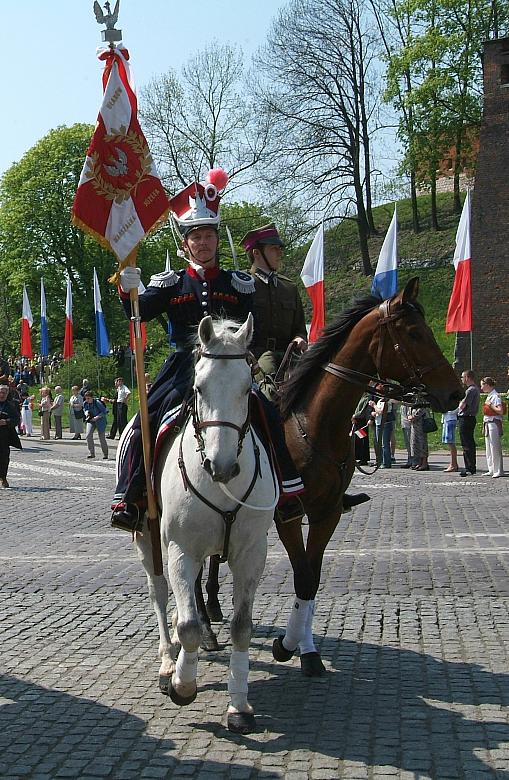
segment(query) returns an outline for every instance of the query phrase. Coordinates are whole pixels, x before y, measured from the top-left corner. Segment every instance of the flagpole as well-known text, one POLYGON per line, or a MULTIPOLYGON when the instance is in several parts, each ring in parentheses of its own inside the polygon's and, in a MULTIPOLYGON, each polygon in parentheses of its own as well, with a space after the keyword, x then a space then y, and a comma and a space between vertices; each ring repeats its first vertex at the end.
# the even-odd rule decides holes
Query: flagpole
MULTIPOLYGON (((162 575, 163 571, 159 519, 157 507, 152 487, 151 468, 151 440, 146 387, 144 373, 144 361, 141 328, 141 319, 139 311, 139 298, 138 289, 130 289, 131 310, 134 333, 135 359, 136 376, 138 388, 140 418, 146 483, 148 524, 151 538, 154 572, 156 576, 162 575)), ((136 267, 137 247, 129 255, 127 259, 127 265, 136 267)))

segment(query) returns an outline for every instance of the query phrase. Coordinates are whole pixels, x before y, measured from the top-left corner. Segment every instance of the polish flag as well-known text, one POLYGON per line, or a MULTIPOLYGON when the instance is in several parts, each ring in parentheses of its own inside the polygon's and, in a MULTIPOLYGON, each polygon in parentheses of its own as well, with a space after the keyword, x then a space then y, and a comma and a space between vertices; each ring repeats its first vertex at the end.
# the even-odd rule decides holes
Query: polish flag
POLYGON ((309 342, 313 342, 317 340, 325 324, 325 300, 324 277, 324 228, 322 222, 315 236, 305 259, 300 276, 305 287, 312 304, 313 314, 309 334, 309 342))
POLYGON ((471 260, 470 229, 471 197, 468 189, 456 235, 456 244, 453 261, 455 268, 455 275, 452 292, 449 303, 445 329, 446 333, 455 332, 471 332, 473 328, 472 303, 471 260))
POLYGON ((64 359, 70 359, 73 355, 73 330, 72 307, 72 297, 71 282, 69 278, 67 281, 66 308, 66 317, 64 341, 63 354, 64 359))
POLYGON ((33 353, 31 339, 31 330, 33 322, 33 319, 27 292, 26 287, 24 284, 23 289, 22 323, 21 324, 21 357, 33 358, 33 353))
POLYGON ((355 431, 355 435, 359 438, 362 439, 368 436, 367 431, 365 427, 358 429, 355 431))

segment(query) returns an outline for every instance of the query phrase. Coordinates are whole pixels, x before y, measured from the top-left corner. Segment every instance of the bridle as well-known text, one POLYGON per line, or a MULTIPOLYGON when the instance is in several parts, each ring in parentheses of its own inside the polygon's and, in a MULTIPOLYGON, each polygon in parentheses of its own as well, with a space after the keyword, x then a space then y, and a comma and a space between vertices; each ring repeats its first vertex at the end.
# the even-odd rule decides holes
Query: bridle
MULTIPOLYGON (((237 458, 240 455, 245 437, 250 427, 250 415, 249 404, 246 418, 241 427, 229 421, 215 420, 208 420, 204 421, 200 420, 197 402, 197 395, 196 390, 192 393, 191 404, 191 417, 196 438, 198 445, 197 449, 200 454, 202 465, 206 458, 204 440, 202 434, 202 430, 213 427, 227 427, 236 430, 238 434, 237 458)), ((201 358, 215 359, 236 360, 242 359, 249 363, 249 353, 217 354, 203 351, 199 349, 196 353, 197 357, 196 362, 201 358)))
MULTIPOLYGON (((260 461, 260 451, 255 439, 250 423, 250 415, 249 402, 246 419, 242 426, 226 421, 219 420, 201 421, 198 414, 196 389, 194 389, 190 405, 191 415, 185 421, 180 438, 179 447, 178 463, 181 473, 185 490, 189 490, 203 503, 222 517, 225 525, 225 533, 222 553, 219 559, 222 563, 227 561, 231 529, 239 511, 242 506, 249 506, 246 502, 254 487, 258 478, 261 474, 260 461), (242 498, 238 499, 234 497, 226 490, 228 496, 237 502, 235 507, 231 510, 223 510, 205 497, 198 490, 190 481, 184 461, 183 448, 184 435, 189 419, 193 421, 194 435, 198 443, 197 450, 200 454, 202 466, 206 460, 205 447, 202 432, 205 428, 216 427, 227 427, 232 428, 238 432, 238 440, 237 457, 240 455, 245 437, 249 430, 254 451, 255 465, 253 476, 249 485, 242 498)), ((235 360, 243 359, 250 365, 250 353, 246 352, 230 354, 215 354, 196 349, 196 363, 200 358, 235 360)), ((267 509, 270 507, 250 507, 254 509, 267 509)))
POLYGON ((330 362, 323 366, 325 371, 348 382, 370 389, 371 394, 379 398, 396 400, 412 406, 418 406, 429 405, 426 387, 422 380, 425 375, 449 362, 443 357, 430 365, 418 367, 399 338, 394 323, 405 315, 405 306, 415 308, 409 303, 403 304, 400 309, 395 312, 391 312, 392 299, 387 299, 378 306, 378 321, 379 339, 375 364, 377 376, 364 373, 330 362), (408 375, 407 379, 403 382, 396 382, 383 377, 382 360, 384 348, 387 343, 391 345, 408 375))
MULTIPOLYGON (((396 400, 408 405, 417 406, 429 406, 429 395, 422 380, 425 375, 445 364, 449 365, 444 356, 432 364, 422 367, 417 366, 398 336, 394 323, 405 315, 405 306, 417 310, 411 303, 404 303, 396 312, 391 312, 392 299, 388 299, 379 304, 377 328, 379 332, 379 341, 375 360, 376 376, 368 374, 330 362, 322 366, 327 373, 368 390, 371 395, 386 400, 396 400), (403 382, 388 380, 383 376, 382 361, 384 348, 389 342, 409 377, 403 382)), ((335 465, 342 474, 350 458, 341 461, 337 461, 324 453, 320 452, 305 429, 304 424, 294 411, 292 415, 301 436, 310 449, 335 465)), ((367 472, 357 465, 358 469, 366 474, 373 474, 380 465, 380 452, 377 452, 377 464, 373 472, 367 472)), ((354 450, 354 429, 352 425, 351 435, 352 451, 354 450)), ((385 403, 382 419, 383 424, 388 410, 385 403)))

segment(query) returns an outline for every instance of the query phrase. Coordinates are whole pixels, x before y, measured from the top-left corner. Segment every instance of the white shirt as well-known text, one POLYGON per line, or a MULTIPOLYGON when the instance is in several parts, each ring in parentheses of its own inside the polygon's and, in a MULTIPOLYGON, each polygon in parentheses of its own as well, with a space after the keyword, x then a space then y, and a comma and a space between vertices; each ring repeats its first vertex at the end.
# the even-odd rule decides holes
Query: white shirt
MULTIPOLYGON (((494 388, 488 395, 484 403, 493 407, 502 405, 501 397, 494 388)), ((498 420, 502 420, 503 415, 488 415, 484 414, 483 419, 484 422, 494 421, 498 420)))
POLYGON ((124 384, 117 387, 117 403, 126 403, 130 395, 130 391, 128 387, 124 384))

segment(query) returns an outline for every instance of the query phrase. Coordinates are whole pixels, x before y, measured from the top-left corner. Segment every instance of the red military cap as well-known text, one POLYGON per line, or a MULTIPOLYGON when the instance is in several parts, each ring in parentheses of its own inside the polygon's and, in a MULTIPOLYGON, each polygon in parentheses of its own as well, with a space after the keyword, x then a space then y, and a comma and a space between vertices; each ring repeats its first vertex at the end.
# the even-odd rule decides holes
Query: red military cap
POLYGON ((284 247, 284 243, 280 237, 277 229, 274 223, 270 223, 270 224, 257 228, 248 232, 241 240, 242 246, 248 251, 254 248, 258 245, 272 245, 284 247))

